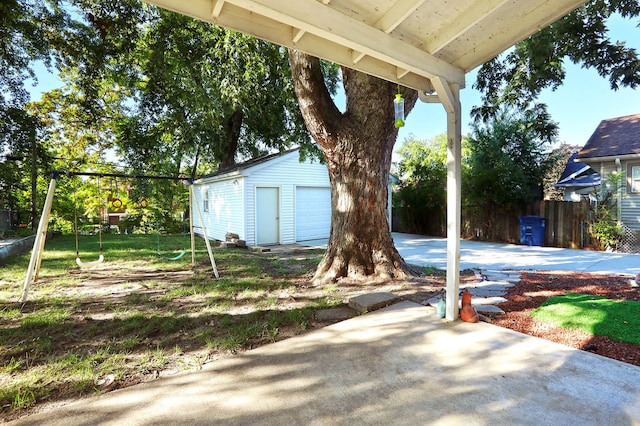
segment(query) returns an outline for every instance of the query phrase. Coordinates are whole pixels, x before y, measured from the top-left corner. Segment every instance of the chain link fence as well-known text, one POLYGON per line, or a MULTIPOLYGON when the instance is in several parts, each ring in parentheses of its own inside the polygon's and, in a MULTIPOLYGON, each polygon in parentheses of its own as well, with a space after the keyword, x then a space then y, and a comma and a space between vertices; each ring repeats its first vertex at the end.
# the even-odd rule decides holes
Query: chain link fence
POLYGON ((622 235, 615 251, 626 253, 640 253, 640 232, 632 229, 624 225, 622 235))

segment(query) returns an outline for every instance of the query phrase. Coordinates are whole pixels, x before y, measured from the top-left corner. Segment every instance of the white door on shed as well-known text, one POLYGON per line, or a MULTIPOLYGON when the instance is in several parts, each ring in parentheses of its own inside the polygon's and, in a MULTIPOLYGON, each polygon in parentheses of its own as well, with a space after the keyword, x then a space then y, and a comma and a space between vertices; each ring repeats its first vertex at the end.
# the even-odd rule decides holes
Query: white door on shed
POLYGON ((325 239, 329 237, 331 225, 331 198, 330 189, 325 187, 296 187, 296 241, 305 241, 317 239, 325 239))
POLYGON ((275 187, 260 187, 256 189, 256 242, 258 245, 279 244, 279 188, 275 187))

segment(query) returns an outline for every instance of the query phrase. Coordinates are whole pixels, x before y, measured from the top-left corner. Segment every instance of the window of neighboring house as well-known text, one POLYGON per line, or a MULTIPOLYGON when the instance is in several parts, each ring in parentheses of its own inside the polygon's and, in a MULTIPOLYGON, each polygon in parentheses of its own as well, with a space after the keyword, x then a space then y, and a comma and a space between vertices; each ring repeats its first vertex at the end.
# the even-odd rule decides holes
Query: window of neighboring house
POLYGON ((208 189, 204 191, 203 196, 203 208, 204 212, 208 212, 209 210, 209 193, 208 189))
POLYGON ((640 194, 640 164, 629 164, 627 167, 627 189, 628 193, 640 194))

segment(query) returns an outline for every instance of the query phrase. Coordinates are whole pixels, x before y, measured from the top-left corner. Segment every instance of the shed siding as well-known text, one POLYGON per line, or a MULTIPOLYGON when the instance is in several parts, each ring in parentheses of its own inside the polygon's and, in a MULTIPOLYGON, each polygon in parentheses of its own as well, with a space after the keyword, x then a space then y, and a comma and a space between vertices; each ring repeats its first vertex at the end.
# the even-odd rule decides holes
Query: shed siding
MULTIPOLYGON (((298 151, 294 151, 281 156, 223 176, 215 176, 199 180, 194 186, 194 195, 202 211, 204 191, 209 190, 209 212, 202 212, 209 239, 224 240, 227 232, 235 232, 251 246, 256 245, 256 207, 256 190, 260 187, 275 187, 279 189, 279 244, 292 244, 296 242, 295 196, 297 187, 318 187, 331 188, 326 165, 309 161, 300 164, 298 151)), ((389 215, 391 200, 389 196, 388 203, 389 215)), ((199 226, 199 220, 195 216, 195 223, 199 226)), ((202 234, 202 230, 196 229, 197 233, 202 234)))
MULTIPOLYGON (((244 186, 245 179, 241 177, 214 182, 198 184, 194 185, 194 195, 203 216, 204 225, 206 226, 208 239, 214 239, 224 241, 226 232, 237 233, 241 239, 245 239, 246 234, 243 222, 244 210, 243 200, 244 186), (204 193, 209 190, 209 211, 205 212, 203 208, 204 193)), ((196 226, 200 226, 200 222, 196 211, 194 211, 194 221, 196 226)), ((195 232, 202 236, 202 229, 196 228, 195 232)))
MULTIPOLYGON (((202 210, 204 192, 209 189, 209 212, 203 212, 204 220, 209 238, 224 240, 226 232, 235 232, 250 245, 256 245, 256 208, 256 192, 258 187, 274 187, 279 189, 279 244, 290 244, 295 242, 295 185, 307 185, 329 187, 329 181, 326 166, 315 162, 300 163, 298 150, 242 170, 232 175, 216 176, 199 180, 194 187, 195 196, 202 210)), ((197 216, 194 221, 199 224, 197 216)), ((202 230, 196 230, 200 235, 202 230)))
POLYGON ((329 180, 326 166, 316 162, 299 163, 298 151, 290 154, 247 170, 246 201, 246 212, 245 216, 247 233, 247 243, 255 246, 255 226, 256 220, 255 201, 255 192, 257 187, 278 187, 280 191, 280 244, 295 244, 295 187, 301 185, 329 187, 329 180))

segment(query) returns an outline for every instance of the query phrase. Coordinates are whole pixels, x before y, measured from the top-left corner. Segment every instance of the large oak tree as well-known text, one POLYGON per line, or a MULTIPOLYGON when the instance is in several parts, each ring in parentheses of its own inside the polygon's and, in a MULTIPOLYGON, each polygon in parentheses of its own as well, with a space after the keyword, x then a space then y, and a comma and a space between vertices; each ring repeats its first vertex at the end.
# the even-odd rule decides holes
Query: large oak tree
MULTIPOLYGON (((392 152, 399 131, 394 126, 393 98, 399 89, 397 85, 342 66, 342 75, 347 107, 343 113, 338 109, 324 83, 320 61, 316 58, 290 49, 290 63, 296 91, 302 113, 309 131, 326 156, 331 187, 332 213, 332 225, 327 251, 315 274, 314 281, 319 282, 330 282, 345 277, 356 279, 374 279, 405 278, 409 270, 394 246, 389 226, 387 205, 389 176, 392 152)), ((400 88, 405 98, 405 112, 409 113, 417 100, 417 92, 400 88)))

